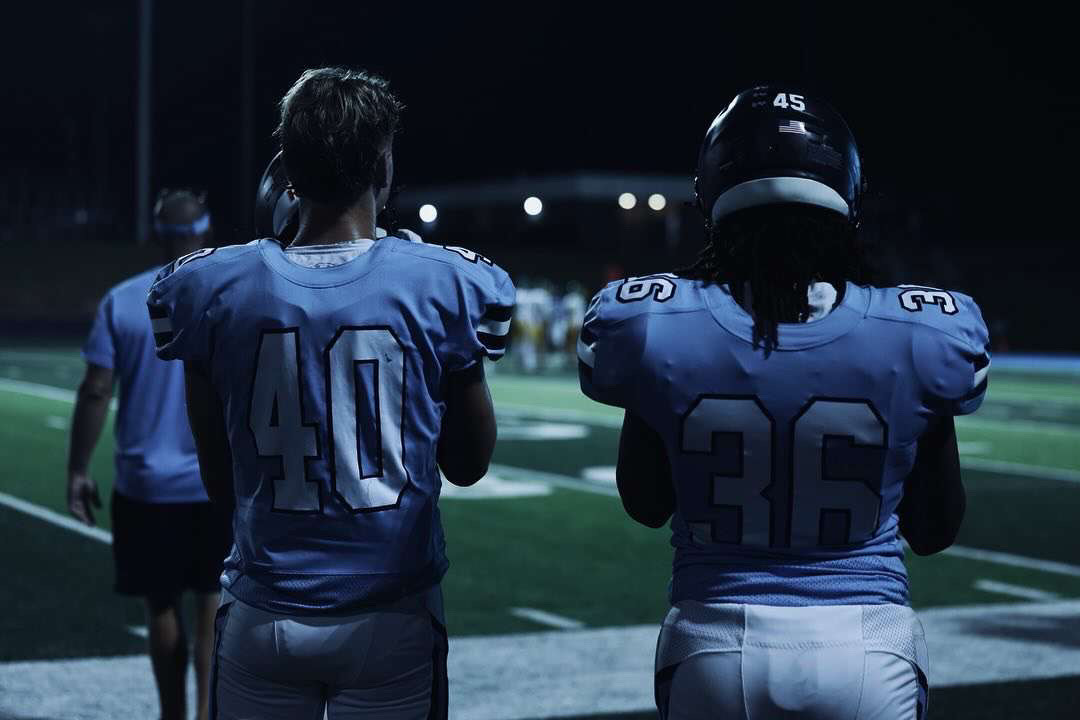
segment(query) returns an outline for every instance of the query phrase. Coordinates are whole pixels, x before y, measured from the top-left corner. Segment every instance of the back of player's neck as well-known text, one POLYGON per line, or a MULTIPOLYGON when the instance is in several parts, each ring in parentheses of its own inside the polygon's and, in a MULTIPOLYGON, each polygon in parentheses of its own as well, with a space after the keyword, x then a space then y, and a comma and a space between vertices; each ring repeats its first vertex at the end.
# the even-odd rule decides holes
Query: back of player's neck
POLYGON ((346 209, 335 208, 324 205, 311 204, 301 208, 300 223, 295 240, 289 247, 317 245, 330 245, 348 243, 363 239, 375 239, 375 217, 373 200, 367 198, 368 202, 362 201, 346 209))

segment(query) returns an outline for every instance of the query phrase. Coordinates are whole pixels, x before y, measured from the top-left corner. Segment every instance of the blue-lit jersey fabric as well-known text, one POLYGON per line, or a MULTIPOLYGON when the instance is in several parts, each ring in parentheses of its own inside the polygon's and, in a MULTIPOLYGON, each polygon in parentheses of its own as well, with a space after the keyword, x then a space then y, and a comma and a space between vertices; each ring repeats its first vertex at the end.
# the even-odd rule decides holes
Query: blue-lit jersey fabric
POLYGON ((579 342, 581 388, 590 398, 635 412, 663 437, 670 460, 678 504, 671 523, 675 552, 671 599, 775 605, 907 603, 907 580, 895 511, 914 461, 917 440, 933 417, 973 412, 983 400, 989 363, 987 330, 976 303, 967 295, 922 287, 870 288, 848 284, 841 302, 827 316, 809 324, 779 326, 779 348, 768 357, 752 347, 753 321, 723 286, 662 275, 613 283, 601 291, 590 304, 579 342))
POLYGON ((151 315, 160 318, 159 356, 183 359, 188 367, 207 376, 222 399, 234 463, 235 547, 225 564, 222 585, 240 600, 271 611, 289 613, 337 612, 390 600, 437 584, 448 567, 438 506, 440 478, 436 465, 436 447, 445 406, 442 387, 447 374, 503 354, 514 300, 514 286, 504 271, 473 252, 385 237, 354 259, 327 269, 294 265, 275 241, 262 240, 181 259, 162 273, 147 298, 151 315))
POLYGON ((155 267, 114 286, 100 302, 82 354, 87 362, 113 371, 118 387, 118 409, 115 422, 115 490, 126 496, 145 503, 188 503, 208 501, 199 473, 198 463, 186 413, 182 364, 164 362, 156 357, 151 320, 147 316, 145 304, 146 295, 158 271, 155 267))

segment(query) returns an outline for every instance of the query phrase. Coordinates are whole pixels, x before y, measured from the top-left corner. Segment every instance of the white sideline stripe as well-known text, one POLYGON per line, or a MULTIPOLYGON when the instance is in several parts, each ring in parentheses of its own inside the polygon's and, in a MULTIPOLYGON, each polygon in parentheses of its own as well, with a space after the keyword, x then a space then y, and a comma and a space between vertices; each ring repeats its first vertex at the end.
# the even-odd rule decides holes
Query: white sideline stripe
POLYGON ((133 635, 144 639, 148 638, 148 628, 145 626, 136 626, 130 625, 125 627, 129 633, 133 635))
POLYGON ((961 458, 961 466, 969 469, 1020 475, 1033 478, 1055 480, 1076 483, 1080 483, 1080 471, 1062 468, 1055 468, 982 458, 970 457, 961 458))
MULTIPOLYGON (((653 662, 660 622, 648 625, 471 637, 450 637, 449 666, 450 720, 513 720, 654 711, 653 662)), ((932 688, 1056 678, 1076 675, 1080 662, 1080 600, 1046 603, 1008 603, 926 609, 918 613, 925 630, 930 659, 929 678, 932 688)), ((23 717, 77 717, 87 720, 157 716, 158 702, 147 654, 131 656, 0 663, 0 713, 23 717)))
POLYGON ((535 622, 539 624, 563 630, 574 630, 583 628, 584 624, 579 621, 552 613, 537 609, 525 607, 514 607, 509 609, 510 615, 535 622))
POLYGON ((4 390, 9 392, 68 403, 75 403, 76 393, 70 390, 36 383, 0 378, 0 390, 4 390))
POLYGON ((952 555, 968 559, 988 562, 1074 577, 1080 577, 1080 566, 1059 562, 1027 557, 1003 552, 960 546, 952 546, 941 552, 947 555, 952 555))
MULTIPOLYGON (((0 390, 18 394, 72 404, 76 401, 77 395, 75 391, 42 384, 4 378, 0 378, 0 390)), ((112 398, 109 406, 110 410, 116 410, 117 406, 116 398, 112 398)))
POLYGON ((110 532, 97 527, 88 526, 72 518, 67 517, 52 510, 4 493, 0 493, 0 504, 23 513, 107 544, 112 544, 112 536, 110 532))
POLYGON ((1034 601, 1051 601, 1060 599, 1060 595, 1056 593, 1021 585, 1000 582, 988 579, 978 579, 973 585, 976 589, 987 592, 1022 598, 1034 601))

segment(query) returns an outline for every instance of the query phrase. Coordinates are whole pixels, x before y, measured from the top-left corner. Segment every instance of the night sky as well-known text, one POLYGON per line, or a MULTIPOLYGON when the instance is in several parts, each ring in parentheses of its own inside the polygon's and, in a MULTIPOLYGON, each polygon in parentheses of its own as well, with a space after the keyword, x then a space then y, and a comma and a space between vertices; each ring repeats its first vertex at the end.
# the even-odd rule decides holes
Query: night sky
MULTIPOLYGON (((255 180, 272 153, 276 102, 303 68, 329 63, 367 68, 386 75, 408 108, 396 150, 398 181, 409 186, 587 170, 672 173, 691 177, 703 131, 734 93, 757 81, 779 79, 826 97, 846 116, 860 143, 873 189, 902 203, 938 208, 954 218, 957 245, 991 244, 1056 243, 1072 235, 1073 169, 1079 151, 1080 87, 1075 78, 1073 25, 1063 17, 1025 5, 878 4, 796 3, 713 4, 707 13, 692 3, 505 3, 490 7, 460 3, 304 3, 271 0, 255 3, 253 167, 242 167, 242 2, 159 2, 154 16, 154 181, 160 184, 194 184, 208 187, 217 216, 240 235, 248 221, 255 180)), ((121 217, 130 217, 133 189, 136 3, 41 2, 9 8, 2 33, 7 91, 2 118, 8 182, 28 182, 44 188, 55 178, 95 186, 121 217)))

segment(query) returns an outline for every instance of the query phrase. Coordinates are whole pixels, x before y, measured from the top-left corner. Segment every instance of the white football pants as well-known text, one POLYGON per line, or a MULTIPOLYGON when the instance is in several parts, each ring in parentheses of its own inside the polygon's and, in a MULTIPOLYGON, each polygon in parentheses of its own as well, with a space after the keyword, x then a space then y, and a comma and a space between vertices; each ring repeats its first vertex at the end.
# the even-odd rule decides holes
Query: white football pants
POLYGON ((753 720, 783 719, 844 720, 918 720, 925 716, 927 700, 925 677, 911 659, 887 650, 871 634, 902 647, 921 642, 921 626, 912 627, 902 616, 885 628, 876 622, 869 633, 864 632, 863 606, 799 607, 792 608, 746 605, 713 606, 729 610, 726 628, 714 627, 717 648, 727 645, 729 649, 710 651, 699 623, 700 614, 688 623, 665 623, 659 644, 668 658, 688 655, 675 664, 664 667, 658 653, 657 674, 657 703, 663 719, 670 720, 753 720), (730 648, 726 638, 738 638, 739 648, 730 648))
POLYGON ((446 717, 446 635, 441 623, 441 592, 435 600, 440 607, 432 608, 431 592, 392 604, 349 616, 288 616, 264 611, 226 596, 218 612, 210 707, 210 720, 323 720, 324 716, 332 720, 424 720, 446 717))

